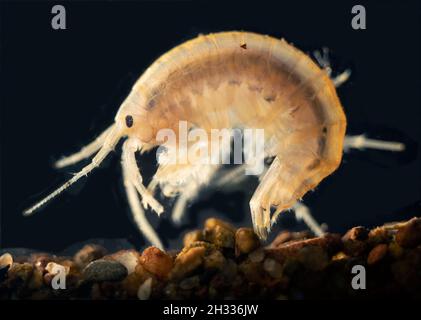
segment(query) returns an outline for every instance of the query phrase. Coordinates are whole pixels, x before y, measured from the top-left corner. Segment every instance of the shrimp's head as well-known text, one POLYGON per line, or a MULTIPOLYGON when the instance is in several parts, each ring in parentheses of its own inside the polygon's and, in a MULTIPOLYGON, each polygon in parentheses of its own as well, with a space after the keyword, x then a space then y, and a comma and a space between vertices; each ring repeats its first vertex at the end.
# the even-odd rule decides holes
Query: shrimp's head
POLYGON ((144 99, 138 95, 131 93, 123 103, 120 108, 115 118, 115 122, 120 131, 122 135, 139 139, 142 142, 146 144, 150 143, 154 140, 155 136, 155 131, 151 123, 150 112, 144 107, 145 103, 144 99))

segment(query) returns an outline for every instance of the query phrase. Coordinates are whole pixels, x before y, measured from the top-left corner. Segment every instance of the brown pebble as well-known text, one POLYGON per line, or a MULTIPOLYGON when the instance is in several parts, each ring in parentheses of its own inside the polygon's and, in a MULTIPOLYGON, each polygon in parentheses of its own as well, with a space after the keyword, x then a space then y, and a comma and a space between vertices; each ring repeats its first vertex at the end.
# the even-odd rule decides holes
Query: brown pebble
POLYGON ((362 255, 366 250, 368 246, 367 242, 366 241, 358 240, 354 240, 348 239, 343 241, 343 249, 346 254, 354 257, 362 255))
POLYGON ((288 242, 294 241, 305 240, 311 238, 313 238, 312 234, 308 231, 293 232, 285 231, 284 231, 279 233, 269 246, 269 247, 274 248, 278 247, 279 246, 288 242))
POLYGON ((27 281, 31 278, 34 268, 32 264, 28 263, 14 263, 10 269, 8 271, 8 276, 9 280, 13 282, 15 280, 20 279, 22 282, 27 283, 27 281))
POLYGON ((189 246, 194 242, 199 241, 203 241, 203 234, 201 230, 194 230, 185 234, 183 239, 183 243, 184 247, 188 247, 189 246))
POLYGON ((361 226, 357 226, 347 231, 347 232, 342 238, 343 241, 354 240, 365 240, 368 238, 368 234, 369 232, 366 228, 361 226))
POLYGON ((0 267, 11 267, 13 264, 13 259, 12 255, 8 253, 4 253, 4 254, 0 256, 0 267))
POLYGON ((378 227, 369 231, 368 240, 370 244, 375 245, 388 242, 391 240, 391 235, 389 231, 384 227, 378 227))
POLYGON ((140 262, 146 270, 152 273, 161 278, 165 278, 169 273, 173 267, 173 259, 167 254, 159 249, 155 247, 150 247, 145 249, 142 254, 140 258, 140 262))
POLYGON ((297 241, 293 242, 288 242, 276 248, 268 248, 264 250, 269 257, 273 258, 282 264, 289 257, 297 255, 301 249, 308 246, 312 246, 321 247, 329 256, 333 255, 339 251, 342 247, 342 242, 340 236, 336 234, 326 234, 325 236, 310 239, 297 241))
POLYGON ((206 252, 206 248, 202 246, 194 247, 182 251, 177 257, 175 261, 173 271, 172 269, 171 276, 174 278, 179 278, 193 271, 202 264, 206 252))
POLYGON ((194 288, 199 286, 200 282, 199 277, 197 276, 192 276, 194 277, 190 277, 183 280, 179 283, 179 287, 184 290, 190 290, 194 288))
POLYGON ((396 241, 401 247, 408 248, 413 248, 421 244, 421 218, 413 218, 400 228, 399 229, 396 235, 396 241))
POLYGON ((241 254, 247 254, 258 248, 260 246, 260 242, 258 237, 257 236, 251 228, 240 228, 236 231, 235 236, 235 252, 237 256, 241 254))
POLYGON ((62 270, 65 272, 65 275, 68 275, 70 271, 70 267, 68 263, 66 266, 63 262, 63 264, 59 264, 54 262, 49 262, 45 268, 46 272, 50 274, 55 275, 62 270))
POLYGON ((308 269, 312 270, 317 271, 323 270, 327 266, 329 262, 329 258, 324 248, 317 246, 306 246, 299 250, 297 257, 297 260, 308 269))
POLYGON ((263 265, 264 270, 272 277, 276 279, 278 279, 282 278, 282 265, 275 260, 270 258, 268 258, 264 260, 263 265))
POLYGON ((218 219, 213 218, 207 220, 205 224, 204 235, 204 239, 209 242, 210 242, 219 247, 234 248, 235 239, 234 241, 235 233, 235 229, 231 226, 224 222, 218 219))
POLYGON ((332 261, 337 261, 346 259, 349 257, 343 252, 341 251, 339 252, 335 255, 332 257, 332 261))
POLYGON ((268 282, 272 280, 270 276, 265 272, 264 271, 263 267, 263 263, 259 263, 251 262, 250 260, 246 260, 240 264, 238 268, 239 268, 239 270, 249 282, 255 283, 261 285, 266 285, 268 282))
POLYGON ((46 273, 45 275, 44 273, 43 280, 44 283, 46 285, 44 286, 51 287, 51 285, 52 279, 56 276, 50 273, 46 273))
POLYGON ((232 282, 235 277, 237 273, 238 269, 237 265, 234 260, 230 259, 227 259, 225 266, 222 272, 222 274, 225 278, 227 281, 232 282))
POLYGON ((367 263, 370 265, 376 264, 386 256, 388 250, 388 246, 385 244, 379 244, 371 250, 367 258, 367 263))
POLYGON ((265 252, 263 248, 260 248, 252 252, 248 255, 249 260, 256 263, 263 261, 265 257, 265 252))
POLYGON ((74 260, 76 264, 82 267, 86 266, 86 265, 95 260, 102 258, 106 253, 106 249, 101 246, 94 244, 87 244, 74 255, 74 260))
POLYGON ((138 289, 141 284, 145 280, 146 280, 140 273, 136 272, 131 272, 122 282, 122 287, 126 292, 128 297, 136 297, 137 295, 138 289))
POLYGON ((398 259, 402 257, 405 251, 405 249, 400 246, 395 242, 394 241, 389 244, 389 251, 392 257, 393 257, 396 259, 398 259))
POLYGON ((35 267, 44 272, 45 270, 45 268, 49 262, 55 262, 57 258, 56 256, 52 256, 48 254, 44 253, 41 253, 37 254, 32 254, 30 257, 29 262, 33 263, 35 267))
POLYGON ((216 226, 220 226, 232 231, 233 232, 235 232, 235 228, 230 224, 222 220, 215 218, 210 218, 206 220, 204 225, 204 229, 212 229, 216 227, 216 226))
POLYGON ((220 251, 216 250, 212 250, 209 254, 204 257, 204 264, 205 268, 210 269, 216 269, 221 270, 224 268, 226 261, 225 257, 223 255, 220 251))
POLYGON ((32 290, 37 290, 41 288, 43 284, 44 280, 43 279, 43 274, 41 270, 37 268, 35 268, 30 279, 28 283, 28 288, 32 290))

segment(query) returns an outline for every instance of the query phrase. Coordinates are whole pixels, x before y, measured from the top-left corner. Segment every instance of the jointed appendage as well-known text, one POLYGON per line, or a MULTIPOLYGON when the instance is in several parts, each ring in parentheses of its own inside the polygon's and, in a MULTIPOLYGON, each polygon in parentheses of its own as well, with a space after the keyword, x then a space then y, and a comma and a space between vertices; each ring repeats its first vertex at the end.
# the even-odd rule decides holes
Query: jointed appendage
POLYGON ((153 196, 142 183, 142 177, 138 168, 135 155, 141 148, 141 144, 138 140, 134 139, 129 139, 124 143, 122 152, 123 164, 131 182, 138 192, 142 198, 142 203, 146 209, 149 205, 159 216, 163 211, 163 207, 153 196))
POLYGON ((313 54, 317 62, 320 66, 322 68, 326 71, 336 88, 340 86, 348 80, 351 74, 351 70, 347 69, 341 73, 335 76, 332 76, 332 68, 330 63, 329 54, 329 50, 327 47, 323 47, 321 53, 319 50, 315 50, 313 54))
POLYGON ((390 151, 397 152, 405 150, 405 146, 403 143, 397 142, 379 140, 366 138, 365 135, 360 135, 350 136, 346 135, 344 142, 344 151, 347 152, 350 148, 361 149, 368 148, 380 150, 390 151))
MULTIPOLYGON (((139 180, 139 176, 132 174, 135 169, 139 174, 135 158, 135 152, 138 151, 138 142, 130 139, 125 142, 123 146, 122 163, 122 167, 124 183, 129 204, 135 222, 138 228, 153 245, 159 248, 163 249, 163 245, 158 236, 149 223, 146 217, 145 212, 141 204, 137 191, 143 196, 145 195, 144 188, 140 188, 142 193, 139 192, 139 186, 143 186, 139 180)), ((162 209, 154 198, 153 205, 157 209, 162 209)), ((152 196, 146 194, 149 202, 152 196)))
POLYGON ((107 136, 111 130, 113 126, 110 126, 104 131, 93 141, 87 145, 83 147, 80 151, 69 156, 63 158, 59 160, 54 164, 55 168, 62 168, 76 163, 91 156, 101 148, 104 143, 107 136))

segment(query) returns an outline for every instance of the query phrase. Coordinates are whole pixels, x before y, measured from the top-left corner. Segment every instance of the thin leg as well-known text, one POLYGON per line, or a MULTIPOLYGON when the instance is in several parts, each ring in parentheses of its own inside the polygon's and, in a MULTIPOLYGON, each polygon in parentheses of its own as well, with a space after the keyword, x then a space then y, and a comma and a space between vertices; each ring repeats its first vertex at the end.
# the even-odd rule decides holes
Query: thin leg
POLYGON ((213 184, 217 187, 221 187, 227 184, 234 184, 238 183, 243 180, 246 176, 245 174, 245 170, 246 164, 241 164, 234 168, 228 172, 219 176, 213 184))
POLYGON ((334 77, 331 78, 333 83, 335 87, 339 87, 348 80, 351 75, 351 71, 350 69, 346 69, 345 71, 339 74, 334 77))
POLYGON ((177 225, 181 223, 182 218, 185 213, 186 209, 188 203, 194 199, 197 195, 199 188, 196 183, 189 183, 177 199, 172 212, 171 218, 173 222, 173 223, 178 224, 177 225))
POLYGON ((122 160, 122 164, 124 183, 129 204, 135 222, 138 228, 151 244, 163 250, 163 246, 158 236, 151 226, 146 218, 144 209, 142 207, 135 187, 132 182, 132 177, 130 173, 130 169, 125 157, 123 155, 122 160))
POLYGON ((334 77, 332 75, 332 70, 329 57, 329 49, 325 47, 323 47, 321 53, 318 49, 314 52, 314 56, 318 64, 324 69, 325 69, 335 86, 335 87, 339 87, 340 86, 348 80, 351 74, 351 70, 350 69, 346 69, 345 71, 334 77))
POLYGON ((365 135, 358 135, 354 136, 346 136, 344 142, 344 151, 347 152, 350 148, 361 149, 368 148, 380 150, 392 151, 397 152, 405 150, 405 146, 403 143, 397 142, 385 141, 366 138, 365 135))
POLYGON ((143 180, 139 170, 135 156, 135 153, 140 150, 141 145, 137 140, 133 139, 128 139, 123 145, 123 150, 122 155, 123 159, 123 163, 128 176, 131 180, 131 182, 141 196, 142 198, 142 203, 146 209, 149 205, 159 216, 163 211, 163 207, 153 196, 147 189, 143 184, 143 180))
POLYGON ((99 150, 104 143, 105 139, 113 127, 111 126, 104 131, 93 141, 87 145, 83 147, 80 151, 66 157, 64 157, 56 162, 55 161, 54 168, 62 168, 67 166, 72 165, 80 161, 89 157, 99 150))
POLYGON ((309 208, 303 204, 301 202, 297 201, 293 208, 297 220, 300 221, 304 221, 311 231, 317 236, 322 236, 324 233, 323 229, 317 222, 313 217, 309 208))

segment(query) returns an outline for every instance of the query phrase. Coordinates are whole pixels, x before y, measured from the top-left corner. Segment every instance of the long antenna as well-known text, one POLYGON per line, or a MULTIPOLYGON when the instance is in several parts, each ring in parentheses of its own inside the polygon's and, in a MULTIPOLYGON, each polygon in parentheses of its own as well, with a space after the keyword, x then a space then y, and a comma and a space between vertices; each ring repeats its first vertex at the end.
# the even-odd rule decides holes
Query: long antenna
POLYGON ((42 207, 47 203, 56 197, 84 176, 85 176, 101 164, 101 163, 106 157, 114 148, 117 143, 121 137, 120 133, 114 125, 108 134, 104 143, 101 148, 92 160, 90 164, 87 165, 73 177, 46 197, 31 207, 25 210, 23 213, 24 216, 28 216, 32 214, 42 207))

